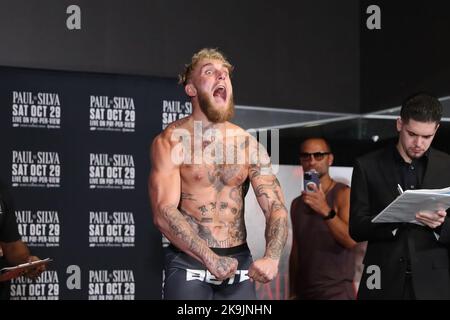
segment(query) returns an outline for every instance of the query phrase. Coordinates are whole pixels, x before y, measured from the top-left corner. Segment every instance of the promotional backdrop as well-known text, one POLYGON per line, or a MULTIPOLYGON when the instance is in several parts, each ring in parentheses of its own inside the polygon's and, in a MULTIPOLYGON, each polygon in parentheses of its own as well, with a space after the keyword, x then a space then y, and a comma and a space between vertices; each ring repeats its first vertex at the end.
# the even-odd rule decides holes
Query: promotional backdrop
POLYGON ((153 226, 147 191, 147 182, 150 166, 149 149, 152 139, 170 122, 191 113, 191 105, 174 79, 168 79, 8 68, 0 68, 0 130, 1 136, 0 179, 9 186, 15 201, 15 211, 20 232, 34 254, 42 258, 50 257, 54 260, 43 275, 36 281, 19 278, 11 282, 11 299, 159 299, 161 295, 162 269, 161 252, 161 235, 153 226))

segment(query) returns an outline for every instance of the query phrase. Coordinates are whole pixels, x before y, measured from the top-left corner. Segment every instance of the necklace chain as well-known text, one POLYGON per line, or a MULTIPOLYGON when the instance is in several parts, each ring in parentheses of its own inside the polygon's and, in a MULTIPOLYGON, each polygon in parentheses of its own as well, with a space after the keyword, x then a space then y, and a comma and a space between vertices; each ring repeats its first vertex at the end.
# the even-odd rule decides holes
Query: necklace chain
POLYGON ((335 180, 331 179, 331 182, 327 189, 324 191, 324 194, 327 195, 328 193, 334 185, 334 181, 335 180))

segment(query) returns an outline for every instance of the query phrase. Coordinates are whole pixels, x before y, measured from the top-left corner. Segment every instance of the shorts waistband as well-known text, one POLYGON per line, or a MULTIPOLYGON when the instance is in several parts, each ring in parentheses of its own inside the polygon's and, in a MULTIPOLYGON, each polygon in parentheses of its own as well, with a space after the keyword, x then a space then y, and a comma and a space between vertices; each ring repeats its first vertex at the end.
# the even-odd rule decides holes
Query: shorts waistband
MULTIPOLYGON (((211 250, 217 254, 221 256, 224 256, 236 254, 247 251, 249 251, 249 248, 246 242, 242 244, 234 247, 224 248, 218 248, 210 247, 211 250)), ((171 243, 170 242, 169 247, 169 248, 175 251, 180 252, 182 251, 179 249, 171 243)))

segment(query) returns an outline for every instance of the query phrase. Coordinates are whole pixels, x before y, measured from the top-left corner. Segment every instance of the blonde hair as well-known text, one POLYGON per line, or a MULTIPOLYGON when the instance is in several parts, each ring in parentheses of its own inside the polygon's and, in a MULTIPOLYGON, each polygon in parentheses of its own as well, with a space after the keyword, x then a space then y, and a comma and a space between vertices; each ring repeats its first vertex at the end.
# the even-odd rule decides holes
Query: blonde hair
POLYGON ((192 72, 200 61, 204 59, 209 59, 222 61, 227 68, 229 72, 230 78, 232 72, 234 68, 229 62, 223 53, 217 49, 211 48, 203 48, 192 56, 190 64, 186 64, 184 69, 182 73, 178 75, 179 79, 179 84, 186 85, 191 77, 192 72))

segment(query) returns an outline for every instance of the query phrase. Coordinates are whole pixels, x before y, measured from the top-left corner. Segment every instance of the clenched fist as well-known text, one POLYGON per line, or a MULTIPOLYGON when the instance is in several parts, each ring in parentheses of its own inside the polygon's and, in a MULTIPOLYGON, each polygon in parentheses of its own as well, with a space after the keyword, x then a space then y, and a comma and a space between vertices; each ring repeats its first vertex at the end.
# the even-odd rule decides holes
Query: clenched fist
POLYGON ((262 283, 266 283, 274 279, 278 272, 278 267, 279 261, 268 257, 264 257, 254 261, 249 268, 248 273, 249 277, 254 280, 262 283))
POLYGON ((212 262, 210 266, 207 266, 209 271, 219 280, 223 280, 234 276, 236 272, 238 266, 238 262, 237 259, 225 256, 217 256, 212 262))

